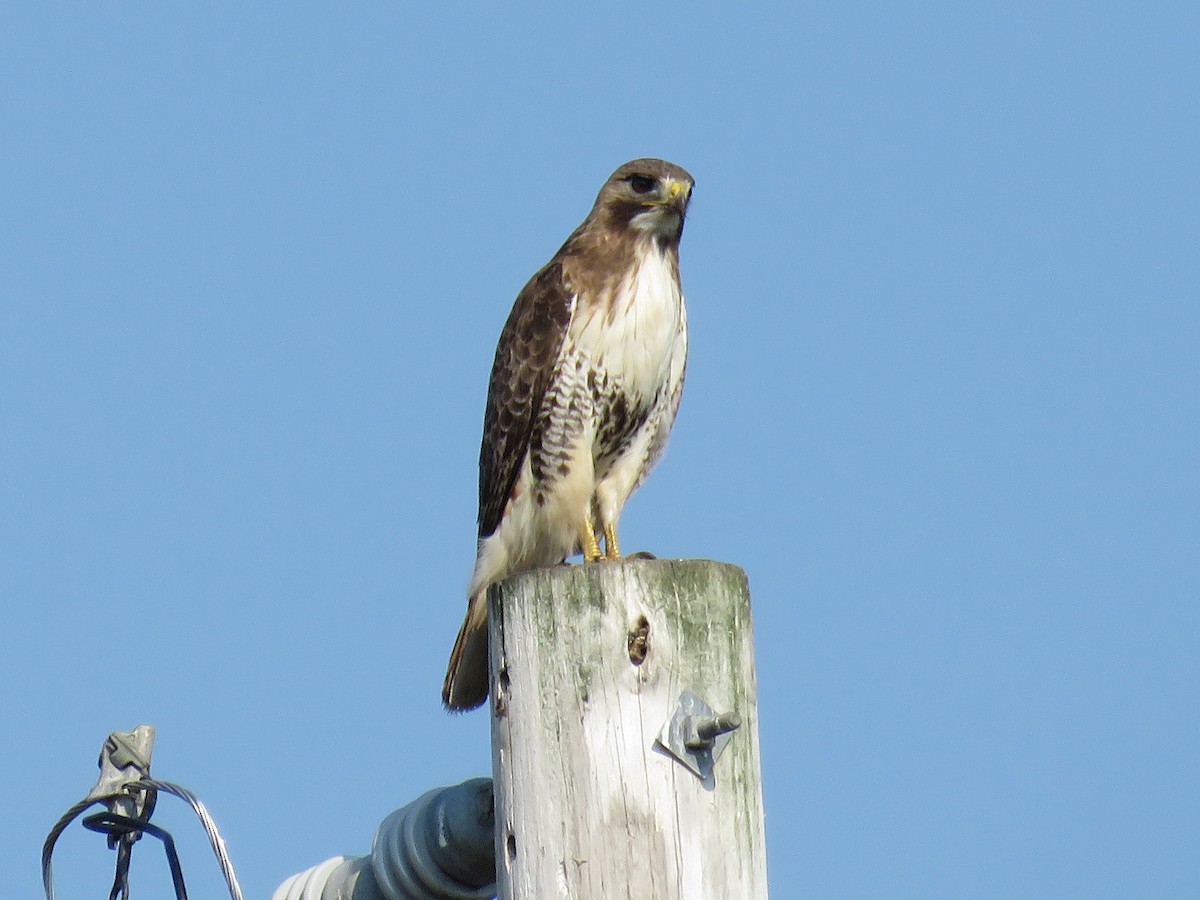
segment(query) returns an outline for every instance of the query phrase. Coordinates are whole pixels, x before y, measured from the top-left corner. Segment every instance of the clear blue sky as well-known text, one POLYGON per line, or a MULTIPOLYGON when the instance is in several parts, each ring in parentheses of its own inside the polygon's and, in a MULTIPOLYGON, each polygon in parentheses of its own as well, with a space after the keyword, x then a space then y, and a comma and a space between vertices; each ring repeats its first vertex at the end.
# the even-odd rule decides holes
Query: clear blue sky
MULTIPOLYGON (((753 586, 771 885, 775 898, 1200 897, 1200 139, 1200 8, 1194 3, 788 3, 743 8, 616 3, 591 13, 554 6, 286 5, 12 4, 0 20, 0 600, 0 727, 10 772, 0 858, 13 897, 39 894, 38 848, 48 826, 91 785, 103 736, 148 721, 160 729, 154 773, 193 787, 215 812, 249 895, 264 898, 283 877, 337 853, 365 853, 380 819, 424 790, 489 771, 486 716, 447 717, 437 696, 473 556, 477 450, 486 380, 496 337, 517 290, 583 217, 608 172, 631 157, 657 154, 686 166, 698 181, 682 253, 692 332, 687 391, 666 459, 625 511, 623 546, 743 565, 753 586)), ((112 863, 100 837, 75 829, 59 845, 62 900, 104 892, 112 863)), ((181 805, 164 798, 158 818, 178 835, 195 896, 219 896, 215 868, 181 805)), ((158 852, 141 849, 135 896, 169 888, 158 852)))

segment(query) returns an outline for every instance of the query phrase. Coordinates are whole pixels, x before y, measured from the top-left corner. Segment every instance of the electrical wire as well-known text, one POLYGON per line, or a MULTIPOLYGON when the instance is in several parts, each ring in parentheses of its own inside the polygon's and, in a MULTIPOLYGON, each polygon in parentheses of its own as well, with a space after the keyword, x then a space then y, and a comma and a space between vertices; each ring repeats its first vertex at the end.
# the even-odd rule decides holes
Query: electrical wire
POLYGON ((157 790, 172 794, 189 804, 199 819, 209 839, 210 844, 220 867, 230 893, 231 900, 243 900, 243 895, 224 841, 216 825, 204 804, 189 790, 173 783, 151 779, 144 779, 128 784, 130 789, 147 790, 157 790))
POLYGON ((55 894, 53 885, 52 862, 53 849, 59 837, 69 824, 85 810, 98 803, 103 802, 103 798, 83 800, 71 807, 56 823, 50 831, 43 845, 41 861, 43 883, 46 900, 55 900, 55 894))
MULTIPOLYGON (((93 805, 128 796, 133 791, 147 792, 146 810, 153 811, 153 792, 160 791, 172 794, 188 804, 201 822, 225 879, 232 900, 243 900, 243 895, 222 837, 206 807, 192 792, 174 783, 144 778, 139 780, 127 782, 120 791, 102 797, 90 797, 74 805, 57 821, 48 834, 42 850, 42 876, 46 900, 55 900, 52 866, 52 857, 55 844, 63 832, 80 814, 93 805)), ((145 831, 165 840, 169 859, 173 851, 173 843, 165 832, 141 820, 119 817, 124 821, 126 838, 104 826, 98 828, 119 843, 115 846, 126 848, 124 853, 118 852, 118 872, 109 898, 128 897, 127 872, 129 860, 129 836, 140 822, 145 831)), ((88 821, 104 819, 111 821, 111 816, 92 816, 88 821)), ((182 885, 182 875, 178 872, 177 891, 182 885)), ((177 871, 173 868, 173 879, 177 871)))
POLYGON ((145 833, 158 839, 163 843, 177 900, 188 900, 181 867, 173 839, 167 831, 150 823, 144 818, 135 818, 110 812, 100 812, 81 820, 84 827, 110 836, 110 844, 115 841, 117 845, 118 859, 114 881, 109 900, 117 900, 118 895, 124 900, 128 900, 129 895, 128 874, 133 844, 145 833))

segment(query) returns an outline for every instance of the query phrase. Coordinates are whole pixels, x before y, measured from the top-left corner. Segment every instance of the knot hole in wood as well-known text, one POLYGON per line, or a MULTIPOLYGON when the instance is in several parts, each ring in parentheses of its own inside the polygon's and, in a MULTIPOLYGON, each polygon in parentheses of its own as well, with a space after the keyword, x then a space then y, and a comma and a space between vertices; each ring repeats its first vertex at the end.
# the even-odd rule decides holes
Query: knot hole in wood
POLYGON ((635 666, 641 666, 648 654, 650 625, 646 617, 642 615, 637 618, 628 634, 627 648, 630 661, 635 666))

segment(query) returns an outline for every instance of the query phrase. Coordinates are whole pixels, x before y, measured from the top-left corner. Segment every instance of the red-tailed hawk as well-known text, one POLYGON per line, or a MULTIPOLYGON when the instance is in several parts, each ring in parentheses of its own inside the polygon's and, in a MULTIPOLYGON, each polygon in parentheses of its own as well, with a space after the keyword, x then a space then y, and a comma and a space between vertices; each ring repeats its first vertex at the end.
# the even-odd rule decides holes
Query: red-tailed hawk
POLYGON ((519 571, 556 564, 579 551, 587 562, 620 557, 617 526, 623 506, 661 454, 678 409, 684 378, 687 346, 686 315, 679 275, 679 244, 694 180, 684 169, 659 159, 638 159, 618 168, 602 187, 590 213, 551 260, 520 291, 499 340, 489 384, 480 459, 477 559, 469 588, 468 612, 453 649, 443 688, 443 703, 453 711, 481 706, 488 694, 487 588, 519 571))

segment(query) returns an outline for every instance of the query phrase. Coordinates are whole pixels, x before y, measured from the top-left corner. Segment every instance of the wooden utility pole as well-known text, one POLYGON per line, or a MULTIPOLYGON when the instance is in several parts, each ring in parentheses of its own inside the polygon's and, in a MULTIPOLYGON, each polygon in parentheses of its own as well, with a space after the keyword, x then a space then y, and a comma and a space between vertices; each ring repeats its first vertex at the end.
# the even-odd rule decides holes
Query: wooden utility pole
POLYGON ((767 896, 756 699, 748 586, 743 572, 734 566, 708 561, 629 559, 532 571, 495 586, 491 592, 492 724, 498 888, 500 900, 764 900, 767 896), (672 720, 675 747, 679 758, 658 741, 672 720), (740 727, 726 735, 714 736, 740 720, 740 727), (707 713, 737 714, 721 720, 707 713))

